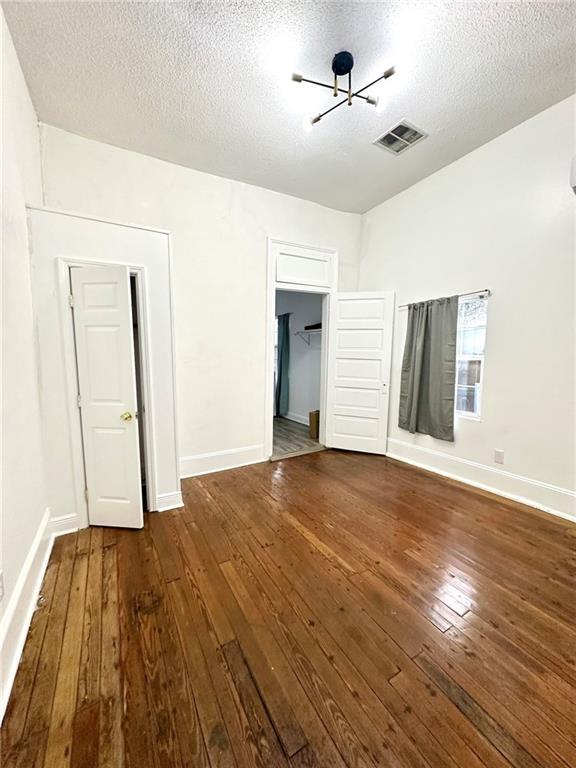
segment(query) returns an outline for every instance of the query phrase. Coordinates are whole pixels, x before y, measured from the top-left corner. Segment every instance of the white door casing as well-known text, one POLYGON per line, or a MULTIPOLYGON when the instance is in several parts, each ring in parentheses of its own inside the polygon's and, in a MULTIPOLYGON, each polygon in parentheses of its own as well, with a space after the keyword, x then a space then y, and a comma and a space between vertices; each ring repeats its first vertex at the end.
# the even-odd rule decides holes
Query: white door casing
POLYGON ((72 297, 85 468, 88 494, 88 515, 90 524, 139 528, 143 526, 136 390, 135 362, 133 342, 129 268, 124 266, 70 267, 72 297))
POLYGON ((336 249, 288 242, 282 239, 268 238, 267 302, 266 315, 266 386, 264 419, 265 431, 264 456, 269 459, 273 451, 274 364, 275 295, 277 290, 319 294, 323 296, 322 324, 323 322, 320 412, 320 443, 324 445, 325 425, 326 360, 327 296, 336 290, 338 270, 338 254, 336 249))
POLYGON ((335 293, 330 296, 326 412, 326 445, 330 447, 385 455, 387 448, 388 412, 394 306, 394 292, 353 292, 349 293, 335 293))

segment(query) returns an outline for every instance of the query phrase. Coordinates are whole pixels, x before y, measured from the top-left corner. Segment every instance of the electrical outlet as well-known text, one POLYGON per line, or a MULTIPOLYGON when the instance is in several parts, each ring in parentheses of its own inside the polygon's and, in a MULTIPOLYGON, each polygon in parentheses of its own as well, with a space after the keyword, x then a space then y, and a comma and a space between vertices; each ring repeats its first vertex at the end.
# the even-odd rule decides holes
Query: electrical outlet
POLYGON ((494 452, 494 462, 498 464, 504 464, 504 450, 500 449, 495 449, 494 452))
POLYGON ((3 599, 4 595, 4 584, 3 571, 0 571, 0 603, 3 599))

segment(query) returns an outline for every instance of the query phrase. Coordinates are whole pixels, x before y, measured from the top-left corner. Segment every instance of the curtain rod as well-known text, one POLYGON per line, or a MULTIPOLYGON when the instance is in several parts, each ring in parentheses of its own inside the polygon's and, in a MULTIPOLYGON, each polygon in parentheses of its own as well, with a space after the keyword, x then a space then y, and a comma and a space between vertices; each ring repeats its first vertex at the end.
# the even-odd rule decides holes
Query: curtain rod
MULTIPOLYGON (((469 292, 461 294, 457 294, 459 298, 470 296, 487 296, 487 297, 491 295, 491 290, 487 288, 482 289, 475 291, 469 292)), ((411 304, 403 304, 398 306, 397 309, 407 308, 411 304)), ((423 302, 410 302, 413 304, 421 303, 423 302)))

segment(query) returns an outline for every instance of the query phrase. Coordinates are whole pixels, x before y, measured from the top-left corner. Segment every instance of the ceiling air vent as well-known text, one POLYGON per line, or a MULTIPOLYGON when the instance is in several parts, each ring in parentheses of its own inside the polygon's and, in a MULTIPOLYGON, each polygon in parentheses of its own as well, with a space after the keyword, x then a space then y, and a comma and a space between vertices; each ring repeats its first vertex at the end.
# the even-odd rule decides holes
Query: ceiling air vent
POLYGON ((423 139, 427 137, 427 134, 412 125, 406 121, 402 121, 397 125, 378 138, 373 142, 375 145, 383 148, 397 155, 402 153, 409 148, 423 139))

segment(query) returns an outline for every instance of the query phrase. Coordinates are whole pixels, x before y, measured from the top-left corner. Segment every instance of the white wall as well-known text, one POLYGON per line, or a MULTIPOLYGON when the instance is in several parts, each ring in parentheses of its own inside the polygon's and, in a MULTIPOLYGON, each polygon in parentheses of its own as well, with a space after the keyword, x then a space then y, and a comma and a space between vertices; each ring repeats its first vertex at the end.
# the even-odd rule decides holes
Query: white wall
POLYGON ((306 201, 188 169, 80 137, 45 125, 42 132, 44 189, 46 205, 116 220, 154 226, 172 231, 175 308, 178 412, 182 474, 189 474, 200 462, 204 468, 228 466, 264 457, 265 337, 267 235, 313 245, 335 247, 339 254, 341 289, 353 289, 356 285, 360 216, 334 211, 306 201))
POLYGON ((49 546, 46 531, 48 517, 44 480, 35 346, 25 206, 26 202, 42 204, 39 139, 36 117, 3 14, 0 10, 2 46, 2 494, 0 516, 0 568, 3 572, 5 594, 0 606, 0 718, 3 713, 49 546))
POLYGON ((488 287, 494 290, 489 305, 482 421, 457 420, 454 445, 398 429, 397 424, 400 368, 407 320, 406 311, 396 311, 391 400, 390 451, 400 456, 566 513, 574 515, 575 460, 574 295, 575 225, 576 199, 569 186, 570 161, 575 154, 575 101, 574 96, 545 111, 370 211, 363 220, 359 290, 396 289, 398 304, 488 287), (505 450, 505 467, 496 468, 492 456, 496 448, 505 450))
POLYGON ((322 321, 322 295, 288 291, 276 291, 276 315, 291 313, 290 320, 289 396, 289 407, 288 418, 304 424, 309 424, 309 411, 320 409, 321 357, 321 334, 311 334, 309 338, 309 346, 302 337, 296 335, 297 331, 303 330, 305 326, 322 321))
POLYGON ((170 296, 169 240, 168 234, 135 227, 128 227, 42 210, 30 209, 29 216, 33 276, 32 287, 39 346, 39 364, 41 387, 42 423, 45 440, 45 459, 49 504, 53 514, 51 525, 53 530, 69 530, 88 525, 84 495, 85 484, 80 416, 76 400, 78 388, 74 359, 74 347, 71 311, 67 302, 70 284, 66 266, 57 261, 64 254, 68 260, 123 264, 142 269, 146 299, 145 314, 149 331, 148 335, 150 399, 145 418, 139 425, 151 428, 154 449, 150 451, 150 475, 147 479, 147 498, 152 510, 174 508, 182 505, 174 412, 174 395, 171 303, 170 296))

